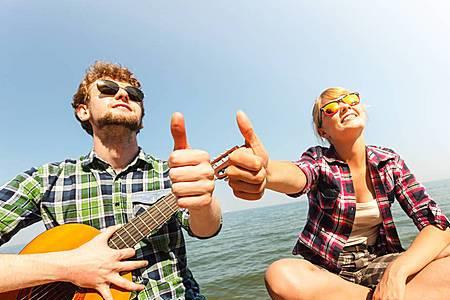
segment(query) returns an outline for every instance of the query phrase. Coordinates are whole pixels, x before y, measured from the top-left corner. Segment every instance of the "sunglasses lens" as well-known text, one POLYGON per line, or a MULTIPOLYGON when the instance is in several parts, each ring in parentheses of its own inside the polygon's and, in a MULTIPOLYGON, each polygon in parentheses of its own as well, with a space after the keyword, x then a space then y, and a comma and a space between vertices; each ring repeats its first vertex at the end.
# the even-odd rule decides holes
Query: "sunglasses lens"
MULTIPOLYGON (((118 84, 112 81, 108 80, 100 80, 98 81, 97 82, 97 87, 99 91, 103 94, 108 95, 116 95, 120 88, 118 84)), ((132 101, 138 102, 142 102, 144 98, 144 95, 142 91, 135 87, 129 86, 123 89, 128 93, 129 97, 132 101)))
POLYGON ((114 95, 118 92, 119 88, 118 84, 117 84, 114 82, 107 80, 100 80, 98 81, 97 82, 97 87, 99 91, 103 94, 108 95, 114 95))
POLYGON ((335 102, 331 102, 323 107, 322 109, 324 113, 325 114, 329 116, 334 115, 339 109, 339 103, 335 102))
POLYGON ((342 99, 343 102, 352 106, 359 104, 360 100, 359 95, 357 94, 350 94, 346 96, 342 99))
POLYGON ((138 88, 129 86, 130 87, 126 87, 125 89, 128 94, 130 99, 133 101, 138 102, 142 102, 144 98, 144 96, 143 92, 139 89, 138 88))

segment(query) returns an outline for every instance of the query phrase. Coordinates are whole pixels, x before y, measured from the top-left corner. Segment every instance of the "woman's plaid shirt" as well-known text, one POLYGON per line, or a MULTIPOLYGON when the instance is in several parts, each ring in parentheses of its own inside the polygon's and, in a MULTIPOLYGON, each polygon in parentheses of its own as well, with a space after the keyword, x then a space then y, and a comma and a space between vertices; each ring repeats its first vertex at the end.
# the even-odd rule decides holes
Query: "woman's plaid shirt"
MULTIPOLYGON (((0 188, 0 245, 7 242, 17 231, 31 224, 42 220, 47 229, 66 223, 82 223, 101 229, 117 224, 123 224, 147 208, 170 190, 171 184, 169 179, 167 162, 155 159, 141 150, 135 160, 117 175, 110 165, 98 158, 93 152, 77 160, 67 160, 63 162, 47 164, 38 168, 34 168, 19 175, 0 188)), ((199 292, 199 288, 187 266, 185 243, 181 227, 185 228, 192 236, 189 228, 189 213, 184 210, 180 210, 157 231, 135 246, 137 259, 145 259, 149 261, 149 267, 133 272, 134 280, 143 284, 147 287, 132 299, 203 299, 199 292)))
MULTIPOLYGON (((338 159, 335 149, 317 146, 307 150, 295 164, 303 171, 307 179, 307 184, 302 192, 293 196, 297 197, 307 192, 309 203, 308 217, 306 224, 297 241, 292 254, 300 254, 307 259, 332 271, 339 271, 338 258, 351 232, 355 216, 356 198, 349 165, 338 159)), ((432 224, 442 229, 449 227, 450 223, 439 207, 426 192, 424 188, 415 178, 399 155, 389 149, 372 146, 366 146, 366 152, 367 162, 371 180, 375 191, 377 201, 383 221, 380 229, 376 247, 378 253, 404 252, 392 217, 391 206, 396 198, 406 213, 413 221, 419 230, 428 225, 432 224)))

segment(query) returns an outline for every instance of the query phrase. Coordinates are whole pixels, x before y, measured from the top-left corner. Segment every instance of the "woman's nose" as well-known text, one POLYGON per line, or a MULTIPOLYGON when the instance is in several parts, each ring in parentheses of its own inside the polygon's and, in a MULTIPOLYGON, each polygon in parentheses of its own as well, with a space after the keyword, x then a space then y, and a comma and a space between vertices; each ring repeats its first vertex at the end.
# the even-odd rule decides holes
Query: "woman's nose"
POLYGON ((340 104, 340 110, 343 112, 345 112, 350 109, 351 105, 346 103, 342 101, 338 104, 340 104))

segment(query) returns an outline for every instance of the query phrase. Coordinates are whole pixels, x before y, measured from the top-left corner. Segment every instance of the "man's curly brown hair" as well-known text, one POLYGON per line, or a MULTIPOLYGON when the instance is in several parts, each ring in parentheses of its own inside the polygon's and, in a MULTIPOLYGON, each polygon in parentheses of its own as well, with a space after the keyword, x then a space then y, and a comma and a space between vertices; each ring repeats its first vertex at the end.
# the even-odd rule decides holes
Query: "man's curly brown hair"
MULTIPOLYGON (((75 116, 85 131, 92 136, 93 132, 91 124, 87 121, 81 121, 76 114, 77 107, 81 104, 88 104, 90 100, 89 97, 89 89, 92 83, 99 79, 108 78, 118 81, 126 82, 135 87, 140 88, 141 84, 139 81, 129 69, 121 65, 103 61, 97 61, 88 68, 84 77, 79 86, 77 92, 73 96, 72 102, 71 104, 74 109, 75 116)), ((142 113, 142 119, 144 116, 144 108, 143 103, 141 103, 142 113)))

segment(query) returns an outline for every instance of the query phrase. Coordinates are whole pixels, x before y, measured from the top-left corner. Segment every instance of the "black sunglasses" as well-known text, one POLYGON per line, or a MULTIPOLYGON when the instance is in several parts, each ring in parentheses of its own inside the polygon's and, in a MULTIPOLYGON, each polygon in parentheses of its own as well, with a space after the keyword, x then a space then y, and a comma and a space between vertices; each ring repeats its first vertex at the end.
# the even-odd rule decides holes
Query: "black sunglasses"
MULTIPOLYGON (((116 82, 109 80, 99 80, 95 83, 97 84, 97 88, 102 94, 109 95, 116 95, 120 88, 121 88, 116 82)), ((122 88, 128 93, 129 99, 135 102, 142 102, 144 98, 144 94, 139 88, 131 86, 126 86, 128 87, 122 88)))

